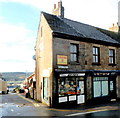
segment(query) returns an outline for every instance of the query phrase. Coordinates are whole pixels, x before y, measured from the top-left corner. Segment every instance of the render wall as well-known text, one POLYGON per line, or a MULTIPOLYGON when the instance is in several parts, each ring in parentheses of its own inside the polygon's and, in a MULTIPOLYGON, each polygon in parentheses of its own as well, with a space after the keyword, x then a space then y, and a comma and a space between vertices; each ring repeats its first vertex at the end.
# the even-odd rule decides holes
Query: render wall
MULTIPOLYGON (((52 91, 51 93, 52 89, 52 37, 51 33, 52 33, 50 28, 47 23, 46 20, 43 15, 41 15, 40 24, 38 34, 38 38, 36 48, 36 74, 37 72, 36 77, 37 81, 36 79, 37 97, 37 99, 40 101, 45 102, 43 98, 43 79, 44 77, 48 77, 49 79, 48 84, 49 82, 48 90, 50 91, 48 96, 52 99, 52 91)), ((48 104, 49 106, 49 102, 48 100, 48 104)))

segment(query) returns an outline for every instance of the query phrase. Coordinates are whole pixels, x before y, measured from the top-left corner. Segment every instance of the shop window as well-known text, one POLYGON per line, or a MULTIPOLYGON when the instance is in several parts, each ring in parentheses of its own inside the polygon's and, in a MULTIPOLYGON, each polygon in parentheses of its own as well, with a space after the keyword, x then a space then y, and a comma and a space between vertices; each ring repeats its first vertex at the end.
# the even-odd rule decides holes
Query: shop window
POLYGON ((78 45, 76 44, 70 44, 70 61, 73 62, 78 62, 78 45))
POLYGON ((100 51, 99 47, 93 47, 93 64, 100 64, 100 51))
POLYGON ((59 96, 73 95, 76 94, 76 83, 75 78, 60 78, 58 81, 59 88, 58 91, 59 96))
POLYGON ((80 95, 84 94, 84 78, 82 77, 77 77, 79 78, 72 77, 74 78, 70 77, 72 78, 59 78, 58 80, 58 84, 59 88, 58 86, 58 92, 59 96, 73 95, 80 94, 82 94, 80 95))
POLYGON ((113 49, 109 49, 109 64, 115 64, 115 50, 113 49))
POLYGON ((94 97, 98 97, 107 96, 108 94, 108 77, 96 77, 93 79, 93 83, 94 89, 93 87, 94 91, 93 89, 94 93, 94 97))

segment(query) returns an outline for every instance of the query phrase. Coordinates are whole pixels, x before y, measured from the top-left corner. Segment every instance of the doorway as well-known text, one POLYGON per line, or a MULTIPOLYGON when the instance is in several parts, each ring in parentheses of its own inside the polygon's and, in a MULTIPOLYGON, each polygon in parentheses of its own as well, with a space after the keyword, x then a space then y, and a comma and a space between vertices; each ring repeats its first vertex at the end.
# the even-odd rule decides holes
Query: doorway
POLYGON ((48 99, 48 79, 49 78, 45 77, 43 79, 43 98, 47 103, 48 99))
POLYGON ((111 76, 110 78, 109 85, 109 93, 111 97, 112 98, 116 97, 116 77, 115 76, 111 76))

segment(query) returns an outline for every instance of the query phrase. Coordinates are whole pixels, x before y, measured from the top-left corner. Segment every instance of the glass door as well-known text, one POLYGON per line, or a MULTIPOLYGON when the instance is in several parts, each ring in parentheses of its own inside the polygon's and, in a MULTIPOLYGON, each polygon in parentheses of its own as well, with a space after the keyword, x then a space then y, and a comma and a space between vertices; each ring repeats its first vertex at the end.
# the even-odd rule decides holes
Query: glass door
POLYGON ((76 78, 77 82, 77 104, 80 104, 85 103, 85 98, 84 87, 85 89, 84 83, 85 85, 84 81, 84 77, 78 77, 80 78, 76 78))

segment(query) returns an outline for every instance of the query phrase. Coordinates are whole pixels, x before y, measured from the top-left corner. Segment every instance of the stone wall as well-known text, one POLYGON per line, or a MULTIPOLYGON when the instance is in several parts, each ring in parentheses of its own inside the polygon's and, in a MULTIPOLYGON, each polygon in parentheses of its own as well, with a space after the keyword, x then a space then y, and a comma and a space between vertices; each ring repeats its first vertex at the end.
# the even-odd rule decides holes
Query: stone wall
POLYGON ((74 70, 85 70, 83 69, 88 70, 116 70, 117 68, 117 66, 116 65, 112 66, 109 65, 109 49, 115 49, 116 55, 115 54, 116 59, 115 61, 117 65, 120 57, 118 59, 117 55, 119 55, 118 48, 110 46, 99 45, 97 44, 82 42, 70 40, 57 38, 54 38, 53 43, 53 48, 54 46, 53 51, 54 53, 53 57, 54 61, 53 62, 54 68, 57 68, 58 67, 57 62, 57 55, 64 55, 68 56, 68 68, 74 70), (79 62, 74 64, 73 65, 70 61, 70 43, 74 43, 79 45, 79 62), (100 65, 95 65, 91 64, 93 63, 93 51, 92 53, 93 46, 96 46, 100 48, 100 65))

